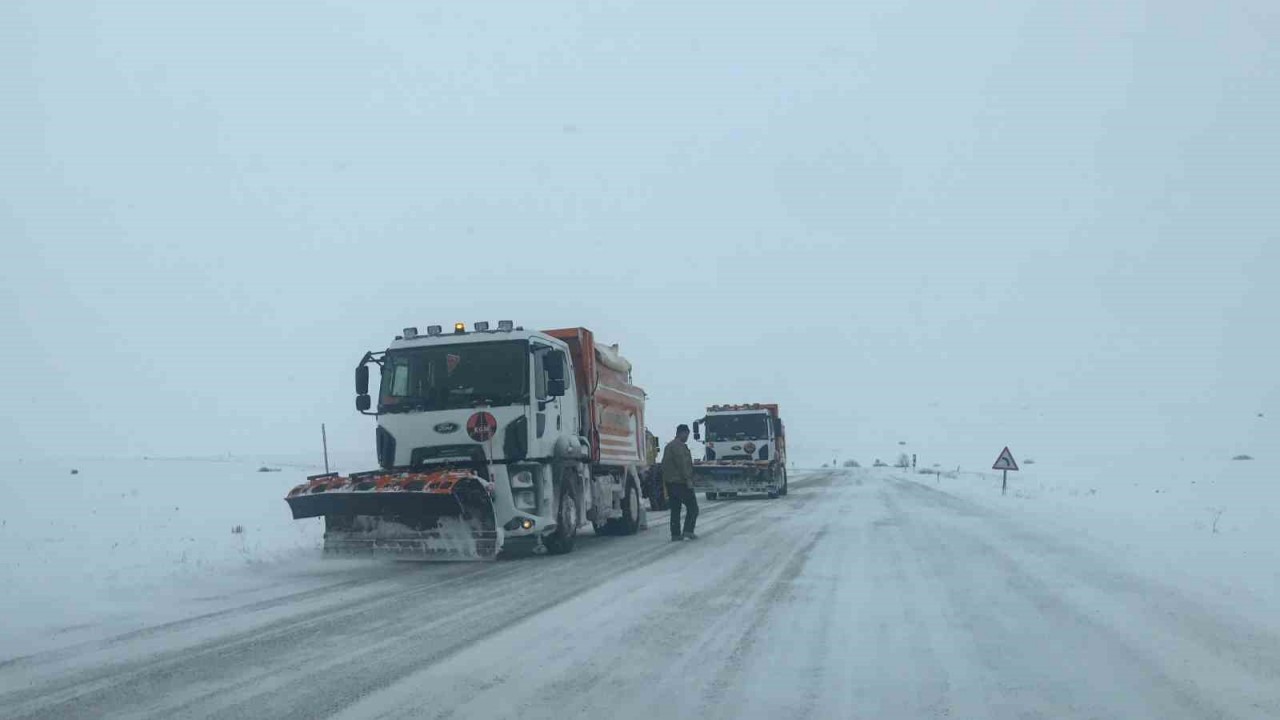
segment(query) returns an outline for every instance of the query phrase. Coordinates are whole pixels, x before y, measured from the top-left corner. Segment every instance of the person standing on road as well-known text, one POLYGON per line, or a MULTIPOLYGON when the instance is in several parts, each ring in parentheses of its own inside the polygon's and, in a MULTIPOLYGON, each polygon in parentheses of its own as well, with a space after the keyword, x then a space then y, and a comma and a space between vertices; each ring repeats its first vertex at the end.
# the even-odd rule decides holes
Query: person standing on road
POLYGON ((670 528, 672 541, 691 540, 698 539, 694 531, 699 510, 697 500, 692 488, 693 468, 691 454, 687 444, 689 433, 689 426, 680 423, 676 431, 676 437, 665 446, 662 461, 662 480, 666 484, 670 507, 670 528), (681 510, 682 505, 687 509, 682 532, 681 525, 681 510))

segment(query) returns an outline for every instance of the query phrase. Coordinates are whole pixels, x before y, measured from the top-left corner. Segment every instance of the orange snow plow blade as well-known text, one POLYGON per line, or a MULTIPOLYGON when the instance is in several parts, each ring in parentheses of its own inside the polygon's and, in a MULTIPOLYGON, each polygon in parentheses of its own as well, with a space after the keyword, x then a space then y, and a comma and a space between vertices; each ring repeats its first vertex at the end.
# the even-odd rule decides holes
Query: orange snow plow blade
POLYGON ((467 470, 439 470, 430 472, 407 471, 369 472, 342 476, 335 473, 309 477, 307 482, 292 489, 286 498, 295 519, 325 517, 324 547, 326 554, 373 554, 432 560, 482 560, 495 558, 502 545, 502 534, 495 522, 489 483, 467 470))

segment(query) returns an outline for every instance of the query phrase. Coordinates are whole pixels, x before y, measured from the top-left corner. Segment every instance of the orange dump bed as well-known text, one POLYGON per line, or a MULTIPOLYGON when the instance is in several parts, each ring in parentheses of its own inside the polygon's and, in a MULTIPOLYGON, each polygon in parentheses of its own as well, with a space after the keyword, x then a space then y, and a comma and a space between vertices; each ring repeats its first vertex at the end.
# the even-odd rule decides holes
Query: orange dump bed
POLYGON ((583 399, 580 412, 584 425, 583 431, 590 441, 593 464, 626 466, 644 464, 644 392, 632 384, 630 363, 618 353, 617 346, 597 345, 591 331, 584 328, 567 328, 544 331, 549 335, 563 341, 569 346, 575 370, 575 382, 583 399))

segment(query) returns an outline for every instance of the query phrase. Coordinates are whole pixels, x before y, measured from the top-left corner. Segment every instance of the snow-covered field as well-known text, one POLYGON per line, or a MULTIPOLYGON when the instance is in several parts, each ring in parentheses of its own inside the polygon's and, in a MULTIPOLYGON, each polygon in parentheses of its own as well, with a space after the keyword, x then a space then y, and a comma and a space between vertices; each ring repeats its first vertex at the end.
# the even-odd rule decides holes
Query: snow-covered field
POLYGON ((1199 455, 1185 449, 1144 455, 1105 464, 1061 465, 1040 460, 1009 474, 1008 494, 1002 498, 1000 472, 931 475, 882 469, 877 471, 906 478, 1019 518, 1071 541, 1086 543, 1196 595, 1225 602, 1227 612, 1256 613, 1256 620, 1280 626, 1280 487, 1280 470, 1273 457, 1233 462, 1229 455, 1199 455))
POLYGON ((267 464, 280 472, 257 472, 263 463, 245 460, 138 460, 82 460, 55 464, 10 462, 0 473, 0 604, 10 612, 8 620, 0 626, 0 659, 29 651, 192 612, 189 594, 259 583, 282 561, 296 562, 313 558, 323 530, 319 521, 292 521, 283 498, 288 489, 307 474, 324 471, 303 465, 267 464))

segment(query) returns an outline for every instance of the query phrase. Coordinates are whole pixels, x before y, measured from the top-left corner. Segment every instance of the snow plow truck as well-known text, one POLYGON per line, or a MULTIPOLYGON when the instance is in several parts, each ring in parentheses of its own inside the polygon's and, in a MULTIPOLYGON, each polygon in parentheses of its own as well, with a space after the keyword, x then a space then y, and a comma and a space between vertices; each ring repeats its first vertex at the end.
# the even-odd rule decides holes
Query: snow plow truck
POLYGON ((708 500, 751 493, 762 493, 773 499, 788 493, 785 434, 777 404, 714 405, 707 408, 705 416, 693 423, 694 439, 702 440, 705 430, 704 458, 694 462, 693 491, 705 493, 708 500))
POLYGON ((428 327, 425 335, 407 327, 385 351, 365 353, 355 371, 356 409, 377 419, 375 434, 378 469, 344 476, 336 473, 312 476, 285 497, 295 519, 323 517, 325 554, 370 553, 429 559, 493 559, 510 542, 528 541, 536 552, 569 553, 580 529, 589 523, 601 534, 634 534, 646 524, 639 494, 645 465, 644 392, 632 384, 630 363, 612 346, 600 345, 585 327, 531 332, 504 320, 491 330, 488 323, 428 327), (381 370, 375 405, 369 391, 370 364, 381 370))

